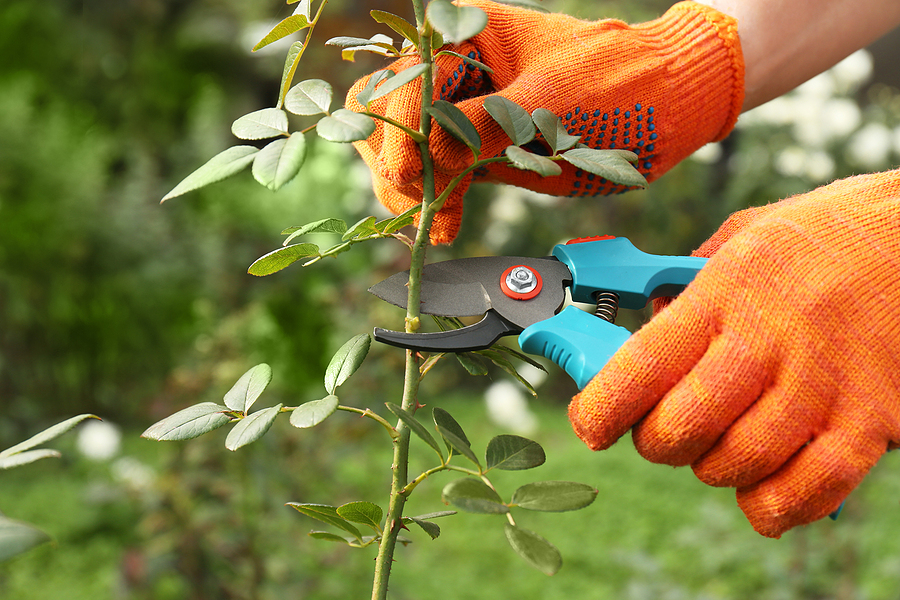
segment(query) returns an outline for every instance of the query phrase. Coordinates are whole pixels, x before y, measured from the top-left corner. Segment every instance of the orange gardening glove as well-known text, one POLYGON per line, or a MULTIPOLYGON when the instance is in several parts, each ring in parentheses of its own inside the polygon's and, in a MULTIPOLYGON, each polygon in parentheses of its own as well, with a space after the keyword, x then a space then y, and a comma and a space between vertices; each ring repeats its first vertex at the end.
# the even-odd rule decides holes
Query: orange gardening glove
POLYGON ((570 404, 569 415, 578 436, 593 449, 606 449, 631 427, 636 448, 649 461, 677 466, 690 464, 698 478, 709 485, 736 487, 738 504, 758 532, 771 538, 832 513, 886 451, 900 443, 900 243, 900 170, 848 179, 781 202, 736 213, 694 254, 712 257, 685 291, 633 336, 570 404))
MULTIPOLYGON (((570 133, 582 136, 582 142, 592 147, 628 149, 639 155, 638 170, 651 181, 706 143, 726 137, 734 125, 743 101, 743 65, 735 21, 711 8, 692 2, 680 2, 657 20, 632 27, 614 19, 588 23, 563 14, 546 14, 482 0, 465 0, 459 3, 486 11, 490 20, 485 31, 453 49, 481 61, 494 71, 490 75, 455 58, 439 57, 434 98, 454 102, 473 122, 482 139, 481 157, 499 157, 511 142, 482 106, 486 95, 498 94, 523 106, 529 112, 544 107, 559 116, 570 133)), ((400 129, 379 123, 375 133, 355 146, 373 171, 375 194, 390 209, 398 213, 422 201, 422 164, 417 146, 400 129)), ((546 178, 502 164, 494 164, 474 174, 476 179, 511 184, 554 195, 597 196, 625 190, 563 162, 563 175, 546 178)), ((438 194, 474 160, 469 150, 434 124, 430 141, 435 162, 438 194)), ((372 109, 415 129, 419 128, 421 84, 416 81, 374 102, 372 109)), ((432 227, 431 236, 435 243, 451 242, 460 227, 463 195, 471 178, 455 189, 432 227)), ((363 110, 356 97, 368 81, 368 76, 357 82, 347 95, 347 109, 363 110)), ((396 73, 418 62, 418 58, 404 58, 390 66, 396 73)))

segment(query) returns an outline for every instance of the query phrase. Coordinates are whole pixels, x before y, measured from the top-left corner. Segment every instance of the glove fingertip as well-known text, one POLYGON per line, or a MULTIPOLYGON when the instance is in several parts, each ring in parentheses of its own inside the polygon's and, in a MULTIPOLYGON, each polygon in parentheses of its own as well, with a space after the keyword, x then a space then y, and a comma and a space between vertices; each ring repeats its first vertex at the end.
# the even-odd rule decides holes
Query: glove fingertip
POLYGON ((777 538, 792 528, 814 522, 835 512, 885 452, 888 445, 874 438, 861 439, 850 432, 832 430, 822 435, 805 447, 782 469, 760 482, 737 490, 736 497, 739 506, 756 531, 767 537, 777 538))

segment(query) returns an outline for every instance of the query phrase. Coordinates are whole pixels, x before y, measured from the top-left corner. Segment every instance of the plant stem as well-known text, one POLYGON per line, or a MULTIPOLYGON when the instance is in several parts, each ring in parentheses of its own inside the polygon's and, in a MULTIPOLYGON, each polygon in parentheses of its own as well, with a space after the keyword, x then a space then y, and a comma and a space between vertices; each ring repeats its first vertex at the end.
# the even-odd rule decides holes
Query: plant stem
MULTIPOLYGON (((417 234, 412 246, 405 331, 409 333, 415 332, 419 327, 422 271, 430 238, 430 228, 435 212, 431 207, 435 198, 434 179, 434 169, 428 142, 431 120, 426 110, 432 104, 433 86, 432 72, 433 62, 430 29, 425 22, 424 0, 413 0, 419 34, 419 52, 422 63, 429 66, 423 76, 419 145, 423 166, 423 191, 422 208, 417 234)), ((372 596, 373 600, 386 600, 391 567, 398 534, 402 527, 402 517, 407 495, 403 493, 408 481, 410 430, 401 420, 395 428, 399 435, 394 440, 391 493, 385 527, 377 553, 372 596)), ((420 378, 418 356, 414 351, 406 350, 403 397, 401 407, 413 414, 419 408, 418 393, 420 378)))

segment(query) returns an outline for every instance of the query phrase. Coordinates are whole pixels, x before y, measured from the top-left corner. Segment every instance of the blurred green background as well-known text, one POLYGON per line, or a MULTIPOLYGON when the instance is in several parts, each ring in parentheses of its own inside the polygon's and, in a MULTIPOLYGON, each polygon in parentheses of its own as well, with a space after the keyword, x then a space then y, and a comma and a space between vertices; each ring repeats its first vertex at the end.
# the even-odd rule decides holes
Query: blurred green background
MULTIPOLYGON (((224 450, 222 431, 189 443, 158 444, 137 437, 146 427, 183 406, 220 397, 249 366, 268 361, 276 375, 266 399, 291 405, 323 396, 321 376, 330 354, 348 337, 379 325, 400 327, 398 312, 366 295, 365 288, 403 267, 404 251, 387 243, 358 248, 334 261, 261 279, 245 274, 251 261, 281 244, 281 229, 331 216, 353 222, 369 214, 384 214, 370 192, 367 171, 348 147, 317 143, 298 180, 273 194, 246 174, 159 206, 159 199, 182 178, 233 141, 228 128, 235 117, 274 104, 285 47, 252 55, 248 49, 291 8, 276 0, 62 0, 52 3, 4 0, 0 8, 0 200, 0 449, 71 415, 93 411, 116 428, 72 433, 56 443, 64 458, 0 473, 0 512, 43 527, 56 541, 0 566, 0 598, 76 598, 153 599, 358 598, 367 596, 374 552, 343 549, 305 536, 315 524, 283 506, 288 501, 335 503, 363 499, 385 504, 391 451, 382 431, 340 414, 315 430, 299 431, 279 422, 263 441, 233 454, 224 450)), ((478 514, 444 518, 439 541, 413 531, 414 545, 399 551, 391 590, 394 598, 898 598, 900 587, 897 457, 888 455, 851 498, 840 521, 817 523, 772 542, 752 532, 728 491, 705 488, 689 472, 646 464, 624 440, 610 451, 594 455, 570 434, 564 408, 575 387, 556 367, 539 384, 540 398, 525 401, 520 389, 493 387, 496 403, 485 402, 486 388, 510 378, 501 372, 473 379, 450 362, 427 380, 422 398, 451 410, 482 449, 492 435, 520 427, 547 448, 549 459, 536 476, 589 482, 602 490, 595 505, 576 514, 523 516, 522 522, 560 546, 566 566, 552 579, 533 571, 506 547, 500 523, 491 529, 478 514)), ((815 187, 837 177, 895 166, 900 158, 900 81, 895 60, 900 44, 895 34, 789 95, 742 117, 736 133, 682 164, 645 191, 592 200, 553 199, 510 188, 476 186, 467 199, 463 233, 453 247, 434 249, 433 260, 483 254, 541 254, 563 239, 605 233, 627 236, 646 251, 671 254, 691 252, 731 212, 815 187)), ((355 78, 383 64, 376 56, 341 63, 337 49, 320 46, 329 36, 390 33, 367 17, 373 7, 409 16, 406 2, 332 0, 298 78, 325 77, 342 94, 355 78)), ((377 410, 400 389, 400 356, 393 349, 378 348, 348 386, 343 402, 377 410)), ((609 1, 543 0, 547 6, 587 18, 611 16, 637 22, 660 14, 670 3, 654 0, 609 1)), ((441 479, 419 487, 411 511, 439 511, 441 479)), ((647 314, 623 315, 621 322, 636 327, 647 314)))

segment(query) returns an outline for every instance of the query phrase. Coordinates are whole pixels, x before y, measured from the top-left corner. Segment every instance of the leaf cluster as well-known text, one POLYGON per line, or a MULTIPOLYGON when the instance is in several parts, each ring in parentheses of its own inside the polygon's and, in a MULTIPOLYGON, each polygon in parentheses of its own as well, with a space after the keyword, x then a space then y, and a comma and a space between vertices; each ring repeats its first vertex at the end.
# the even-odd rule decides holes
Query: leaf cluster
MULTIPOLYGON (((0 451, 0 470, 6 470, 32 463, 45 458, 56 458, 62 456, 57 450, 37 448, 67 432, 86 419, 99 418, 90 414, 81 414, 56 424, 11 447, 0 451)), ((49 535, 31 524, 11 519, 0 513, 0 563, 51 540, 49 535)))
POLYGON ((391 238, 397 239, 409 245, 411 240, 399 231, 413 224, 415 216, 421 209, 421 205, 416 205, 400 215, 379 221, 373 216, 369 216, 348 227, 347 223, 341 219, 327 218, 300 226, 290 227, 283 230, 281 235, 287 235, 282 247, 266 254, 252 263, 248 270, 250 274, 260 276, 270 275, 283 269, 298 261, 303 260, 302 266, 309 266, 326 257, 334 257, 349 250, 353 245, 378 239, 391 238), (323 250, 317 245, 309 242, 291 244, 297 237, 316 233, 327 233, 341 235, 340 242, 323 250))
POLYGON ((540 481, 522 485, 514 491, 509 501, 504 501, 487 475, 494 470, 509 471, 528 470, 542 465, 546 459, 544 449, 535 441, 518 435, 497 435, 489 441, 482 461, 476 455, 466 434, 461 426, 446 410, 437 407, 432 410, 435 435, 411 414, 400 407, 389 403, 388 408, 439 456, 440 465, 427 471, 407 485, 401 493, 408 494, 422 481, 438 471, 450 470, 464 472, 469 476, 448 483, 442 490, 442 501, 464 511, 473 513, 506 515, 504 531, 510 546, 531 565, 550 576, 558 571, 563 563, 559 552, 550 542, 533 532, 517 525, 510 510, 516 508, 534 511, 559 512, 577 510, 590 506, 599 491, 586 484, 564 481, 540 481), (451 465, 451 460, 454 455, 462 456, 475 466, 474 470, 451 465), (442 446, 446 449, 446 458, 442 446))
POLYGON ((634 153, 625 150, 595 149, 579 143, 580 137, 569 133, 558 116, 546 109, 538 108, 530 114, 519 105, 499 95, 494 95, 485 99, 484 108, 500 126, 513 143, 505 149, 505 154, 513 167, 535 172, 542 176, 557 176, 563 172, 557 161, 562 160, 590 173, 600 176, 614 183, 628 186, 646 187, 646 181, 633 165, 638 159, 634 153), (539 132, 549 153, 547 157, 524 148, 535 140, 539 132))
POLYGON ((327 395, 323 398, 307 402, 295 407, 286 407, 281 403, 250 413, 251 409, 270 383, 273 375, 270 366, 264 363, 255 366, 245 372, 224 396, 222 404, 211 402, 202 402, 181 410, 156 423, 143 432, 142 437, 158 441, 169 441, 193 439, 229 423, 235 423, 225 440, 226 448, 233 451, 258 440, 268 432, 280 413, 290 413, 289 423, 298 428, 308 428, 319 424, 339 409, 362 413, 376 420, 393 432, 393 427, 372 412, 340 406, 336 391, 358 370, 368 353, 372 338, 367 334, 360 334, 347 341, 333 356, 326 370, 323 382, 327 395))

